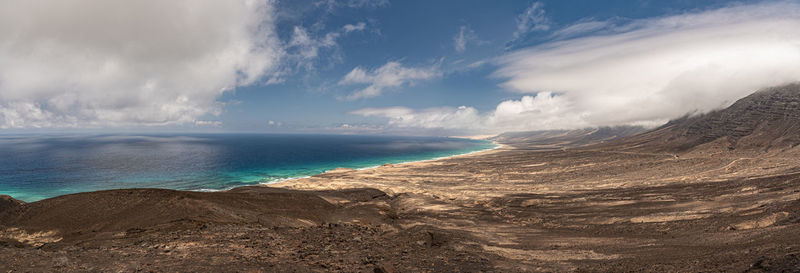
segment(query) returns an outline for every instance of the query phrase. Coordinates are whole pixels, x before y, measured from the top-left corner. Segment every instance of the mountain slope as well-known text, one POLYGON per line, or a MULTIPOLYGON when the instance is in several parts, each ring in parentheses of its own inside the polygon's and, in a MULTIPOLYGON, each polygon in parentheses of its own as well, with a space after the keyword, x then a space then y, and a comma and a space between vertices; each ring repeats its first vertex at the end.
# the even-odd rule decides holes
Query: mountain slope
POLYGON ((523 132, 514 132, 504 133, 490 139, 503 144, 510 145, 519 148, 536 149, 570 148, 606 142, 619 138, 633 135, 645 131, 645 128, 637 126, 619 126, 615 127, 587 128, 586 129, 568 130, 533 131, 523 132))
POLYGON ((622 149, 631 149, 666 152, 684 152, 697 149, 713 149, 745 151, 770 151, 790 149, 800 144, 800 82, 782 86, 763 89, 737 101, 728 108, 704 114, 673 120, 663 126, 648 132, 616 141, 609 145, 622 149))

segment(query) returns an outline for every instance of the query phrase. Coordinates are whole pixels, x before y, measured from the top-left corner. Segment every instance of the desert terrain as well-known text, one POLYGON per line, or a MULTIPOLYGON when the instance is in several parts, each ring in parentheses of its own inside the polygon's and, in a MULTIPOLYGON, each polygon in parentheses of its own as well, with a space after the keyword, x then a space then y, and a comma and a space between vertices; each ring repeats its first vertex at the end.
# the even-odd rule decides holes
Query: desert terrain
POLYGON ((701 272, 800 272, 800 84, 764 89, 719 111, 682 118, 647 132, 625 127, 545 133, 515 133, 494 138, 502 146, 494 150, 437 160, 384 166, 363 170, 337 169, 314 177, 214 193, 145 189, 115 190, 68 195, 26 204, 5 196, 0 199, 0 272, 197 272, 701 272))

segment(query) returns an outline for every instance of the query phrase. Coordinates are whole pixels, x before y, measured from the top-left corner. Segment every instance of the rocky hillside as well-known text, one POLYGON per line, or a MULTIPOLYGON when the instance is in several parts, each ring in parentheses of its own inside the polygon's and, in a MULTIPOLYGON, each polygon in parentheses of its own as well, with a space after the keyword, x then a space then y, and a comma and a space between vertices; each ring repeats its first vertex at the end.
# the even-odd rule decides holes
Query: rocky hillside
POLYGON ((682 152, 698 149, 713 149, 747 151, 778 151, 790 149, 800 144, 800 82, 782 86, 763 89, 737 101, 728 108, 694 116, 689 116, 672 121, 657 129, 638 135, 616 141, 611 145, 624 149, 641 149, 654 151, 675 152, 682 152))
POLYGON ((0 195, 0 214, 7 210, 12 210, 17 208, 23 205, 24 203, 13 198, 7 195, 0 195))

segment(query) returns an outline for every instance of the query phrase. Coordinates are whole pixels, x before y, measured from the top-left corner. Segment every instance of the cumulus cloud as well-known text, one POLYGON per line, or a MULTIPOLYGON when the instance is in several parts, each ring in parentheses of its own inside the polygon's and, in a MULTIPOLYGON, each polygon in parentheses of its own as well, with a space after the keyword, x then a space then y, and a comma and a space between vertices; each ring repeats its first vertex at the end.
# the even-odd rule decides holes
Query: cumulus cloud
POLYGON ((235 87, 252 84, 267 78, 280 62, 282 50, 273 28, 273 2, 241 0, 199 2, 187 0, 164 1, 152 0, 128 1, 78 0, 54 1, 22 1, 4 1, 0 14, 0 79, 0 128, 42 127, 79 127, 133 125, 156 125, 201 122, 197 120, 201 116, 220 113, 221 105, 217 100, 222 93, 235 87))
POLYGON ((345 98, 351 100, 379 96, 386 88, 394 88, 415 83, 419 81, 428 80, 439 77, 442 75, 438 65, 434 65, 426 67, 405 67, 399 62, 393 60, 378 68, 373 70, 367 70, 360 67, 356 67, 343 78, 339 83, 340 85, 361 84, 366 84, 368 87, 355 91, 345 98))
POLYGON ((535 2, 517 17, 517 26, 515 32, 513 33, 514 39, 519 38, 530 32, 537 31, 546 31, 550 29, 551 23, 549 19, 547 18, 543 3, 537 1, 535 2))
POLYGON ((585 121, 594 125, 607 125, 663 121, 692 112, 704 112, 723 107, 759 88, 800 80, 800 35, 796 34, 800 26, 800 6, 793 1, 729 7, 703 12, 636 21, 614 28, 622 31, 611 34, 562 40, 511 53, 500 58, 497 63, 500 67, 494 75, 505 80, 502 86, 519 93, 534 93, 542 91, 557 91, 579 111, 586 113, 585 121))
POLYGON ((605 34, 564 39, 509 53, 495 61, 498 68, 494 75, 503 80, 502 86, 515 92, 537 94, 499 103, 493 111, 482 113, 471 107, 420 109, 399 108, 361 109, 351 114, 387 118, 389 126, 401 128, 438 128, 447 130, 494 133, 511 131, 584 128, 594 126, 634 125, 655 126, 687 114, 704 112, 725 107, 758 89, 800 80, 800 17, 800 4, 791 1, 756 5, 732 6, 703 12, 640 20, 617 26, 608 22, 585 21, 568 27, 560 33, 565 36, 588 32, 596 33, 601 28, 606 27, 605 34))

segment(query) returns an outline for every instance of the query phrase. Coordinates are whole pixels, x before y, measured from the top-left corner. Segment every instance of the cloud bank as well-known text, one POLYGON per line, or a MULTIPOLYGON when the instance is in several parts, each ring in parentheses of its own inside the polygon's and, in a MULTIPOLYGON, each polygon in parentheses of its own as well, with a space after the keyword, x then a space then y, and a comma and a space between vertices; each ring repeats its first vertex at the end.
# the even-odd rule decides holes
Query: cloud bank
POLYGON ((3 2, 0 12, 0 122, 0 128, 49 127, 77 127, 174 124, 199 122, 197 118, 209 114, 219 114, 222 106, 216 99, 223 93, 236 87, 256 83, 269 76, 279 63, 283 51, 273 28, 273 6, 271 1, 231 0, 227 1, 153 0, 126 1, 82 0, 50 1, 32 1, 12 0, 3 2))
POLYGON ((390 127, 438 128, 487 132, 581 128, 589 126, 644 125, 654 126, 689 113, 700 113, 724 107, 758 89, 800 80, 800 5, 795 2, 774 2, 765 4, 733 6, 703 12, 634 21, 623 25, 614 25, 608 22, 583 22, 578 26, 567 27, 556 36, 572 36, 564 34, 603 29, 603 34, 564 39, 509 53, 494 61, 498 68, 493 76, 502 80, 502 86, 514 92, 536 94, 500 103, 492 112, 481 113, 470 107, 415 110, 405 108, 365 109, 354 111, 355 115, 388 117, 390 127))
MULTIPOLYGON (((800 27, 800 5, 788 2, 729 7, 705 12, 638 21, 615 28, 621 31, 613 34, 564 40, 514 52, 500 58, 497 63, 500 67, 493 75, 505 80, 502 86, 520 93, 534 93, 542 91, 556 91, 579 112, 585 113, 585 123, 597 125, 658 122, 693 112, 704 112, 725 107, 756 89, 800 80, 800 36, 797 31, 800 27)), ((563 127, 575 127, 567 123, 563 127)))
POLYGON ((388 131, 397 128, 440 129, 448 132, 459 133, 498 133, 511 131, 534 130, 561 129, 564 122, 569 122, 578 128, 592 126, 582 119, 584 114, 576 112, 563 97, 554 95, 548 92, 543 92, 533 96, 524 96, 519 100, 509 100, 502 102, 491 112, 481 113, 475 108, 466 106, 430 108, 419 110, 403 107, 373 108, 365 108, 350 112, 350 114, 368 117, 380 117, 388 119, 388 131))

